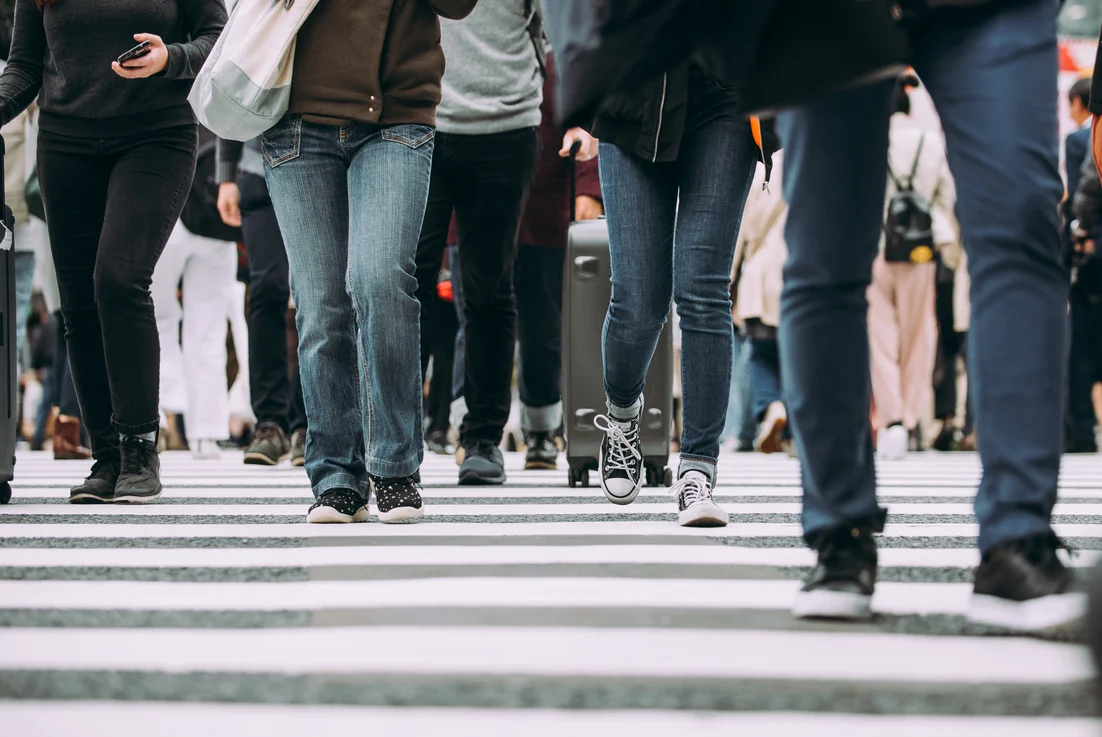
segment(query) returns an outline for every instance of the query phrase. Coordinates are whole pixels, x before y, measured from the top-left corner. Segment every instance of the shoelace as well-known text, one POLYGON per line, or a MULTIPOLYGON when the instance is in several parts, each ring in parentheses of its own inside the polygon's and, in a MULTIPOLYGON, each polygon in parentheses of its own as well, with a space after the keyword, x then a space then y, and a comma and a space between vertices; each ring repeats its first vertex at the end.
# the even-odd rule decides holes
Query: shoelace
POLYGON ((671 487, 668 493, 672 496, 683 498, 684 508, 699 502, 712 501, 712 492, 707 480, 694 474, 686 474, 671 487))
POLYGON ((598 415, 594 420, 594 425, 599 429, 605 432, 610 441, 609 454, 605 467, 605 471, 620 471, 629 472, 633 470, 633 463, 642 459, 641 453, 634 447, 638 440, 639 428, 637 423, 627 432, 615 421, 605 415, 598 415))
POLYGON ((125 475, 139 473, 145 464, 146 457, 151 451, 143 439, 131 436, 124 436, 121 441, 121 473, 125 475))

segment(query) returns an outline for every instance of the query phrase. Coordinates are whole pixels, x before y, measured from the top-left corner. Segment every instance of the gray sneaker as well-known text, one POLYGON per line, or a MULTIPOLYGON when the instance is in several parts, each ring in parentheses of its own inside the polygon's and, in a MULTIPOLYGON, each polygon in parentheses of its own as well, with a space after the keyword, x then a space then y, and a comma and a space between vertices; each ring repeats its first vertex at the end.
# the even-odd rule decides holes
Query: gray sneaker
POLYGON ((245 450, 244 459, 245 464, 276 466, 288 455, 290 448, 287 437, 283 430, 274 423, 266 422, 260 424, 249 447, 245 450))
POLYGON ((303 467, 305 464, 305 452, 307 432, 306 428, 300 428, 292 433, 290 444, 290 451, 291 465, 295 467, 303 467))
POLYGON ((115 503, 139 504, 152 502, 161 495, 162 487, 159 477, 160 464, 155 442, 132 436, 123 436, 120 447, 121 466, 113 497, 115 503))
POLYGON ((497 445, 487 439, 464 446, 466 451, 459 473, 459 484, 464 486, 475 485, 503 485, 506 479, 503 455, 497 445))
POLYGON ((116 449, 115 454, 108 458, 100 458, 95 461, 88 476, 83 483, 72 488, 70 492, 69 503, 74 504, 85 504, 110 503, 114 501, 115 489, 120 472, 120 458, 116 455, 120 452, 116 449))

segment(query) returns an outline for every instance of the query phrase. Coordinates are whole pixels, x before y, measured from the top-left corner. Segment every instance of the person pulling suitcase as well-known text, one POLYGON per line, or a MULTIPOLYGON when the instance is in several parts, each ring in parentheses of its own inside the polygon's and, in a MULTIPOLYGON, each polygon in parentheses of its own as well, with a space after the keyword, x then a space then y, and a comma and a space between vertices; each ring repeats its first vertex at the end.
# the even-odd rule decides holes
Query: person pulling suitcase
MULTIPOLYGON (((15 287, 14 228, 14 216, 9 206, 4 204, 2 210, 3 225, 0 235, 0 391, 4 392, 0 404, 0 504, 6 504, 11 498, 10 482, 13 478, 17 432, 17 361, 15 287)), ((0 138, 0 192, 4 192, 3 171, 4 143, 0 138)))
POLYGON ((609 228, 612 290, 603 337, 603 371, 608 413, 595 418, 595 425, 605 432, 600 461, 600 481, 607 499, 618 504, 630 504, 640 492, 646 465, 640 436, 645 378, 674 298, 682 333, 683 426, 680 465, 671 493, 677 497, 681 526, 700 527, 726 526, 729 514, 713 500, 719 444, 729 397, 733 333, 729 289, 730 273, 742 212, 761 151, 752 128, 740 110, 737 93, 688 63, 681 63, 627 94, 614 94, 600 106, 591 133, 600 140, 600 171, 609 228))

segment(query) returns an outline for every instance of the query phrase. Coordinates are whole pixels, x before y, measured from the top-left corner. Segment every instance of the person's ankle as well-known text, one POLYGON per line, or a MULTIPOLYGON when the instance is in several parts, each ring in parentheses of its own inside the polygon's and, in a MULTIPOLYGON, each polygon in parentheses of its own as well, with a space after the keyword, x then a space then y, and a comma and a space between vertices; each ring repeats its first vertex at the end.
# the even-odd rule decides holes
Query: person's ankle
POLYGON ((617 405, 610 400, 607 402, 607 406, 610 418, 618 422, 626 422, 634 420, 640 416, 642 407, 642 399, 641 397, 632 404, 628 406, 623 406, 617 405))

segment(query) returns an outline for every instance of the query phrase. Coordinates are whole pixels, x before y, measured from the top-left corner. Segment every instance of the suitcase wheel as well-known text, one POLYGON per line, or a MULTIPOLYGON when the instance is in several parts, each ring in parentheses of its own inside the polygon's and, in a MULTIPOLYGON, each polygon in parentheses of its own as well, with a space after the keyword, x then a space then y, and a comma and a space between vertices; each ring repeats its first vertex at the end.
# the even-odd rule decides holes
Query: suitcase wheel
POLYGON ((671 487, 673 483, 673 472, 671 468, 648 465, 645 470, 645 482, 648 487, 671 487))
POLYGON ((0 504, 6 504, 10 501, 12 493, 9 483, 5 482, 0 483, 0 504))
POLYGON ((568 484, 570 488, 574 488, 579 485, 588 488, 590 484, 589 470, 584 468, 570 467, 568 474, 568 484))

